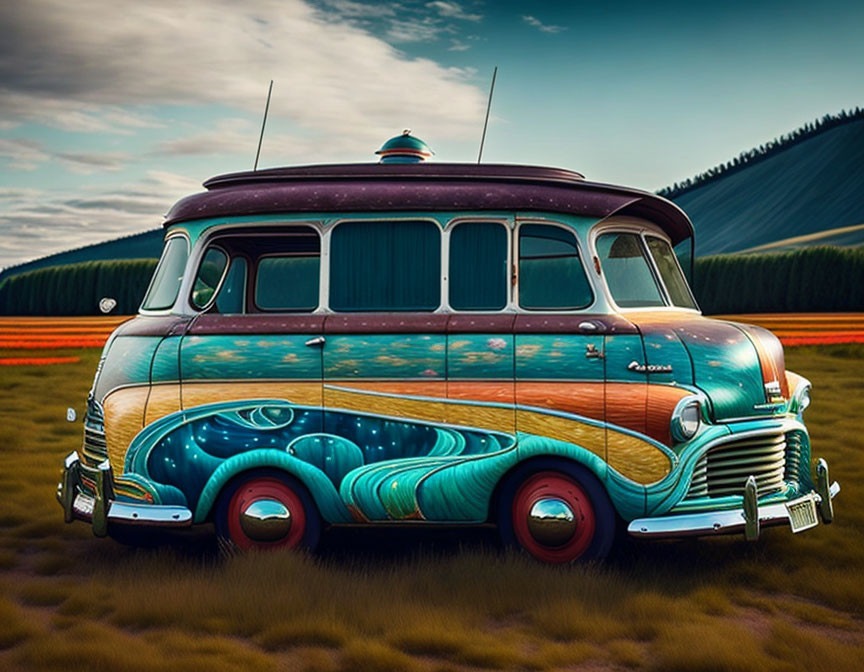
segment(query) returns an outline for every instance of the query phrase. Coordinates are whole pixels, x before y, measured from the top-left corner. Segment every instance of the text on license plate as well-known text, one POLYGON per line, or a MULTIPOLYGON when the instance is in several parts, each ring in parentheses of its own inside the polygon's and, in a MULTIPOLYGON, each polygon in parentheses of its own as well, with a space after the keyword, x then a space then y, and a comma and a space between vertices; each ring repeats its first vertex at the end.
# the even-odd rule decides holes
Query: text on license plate
POLYGON ((794 533, 800 532, 815 527, 818 523, 815 500, 810 495, 786 503, 786 508, 788 513, 792 531, 794 533))

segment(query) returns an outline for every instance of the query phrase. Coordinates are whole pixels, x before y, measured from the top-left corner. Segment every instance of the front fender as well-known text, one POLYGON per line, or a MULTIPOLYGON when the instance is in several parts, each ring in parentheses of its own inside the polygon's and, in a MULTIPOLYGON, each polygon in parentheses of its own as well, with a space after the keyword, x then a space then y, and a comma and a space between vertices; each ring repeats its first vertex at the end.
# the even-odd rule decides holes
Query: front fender
POLYGON ((271 449, 262 449, 239 454, 224 461, 210 477, 200 495, 194 514, 194 522, 205 522, 223 488, 233 477, 250 470, 260 468, 274 468, 282 470, 297 478, 307 488, 323 518, 329 523, 347 523, 353 520, 348 510, 342 502, 334 486, 324 473, 315 467, 294 457, 283 451, 271 449))

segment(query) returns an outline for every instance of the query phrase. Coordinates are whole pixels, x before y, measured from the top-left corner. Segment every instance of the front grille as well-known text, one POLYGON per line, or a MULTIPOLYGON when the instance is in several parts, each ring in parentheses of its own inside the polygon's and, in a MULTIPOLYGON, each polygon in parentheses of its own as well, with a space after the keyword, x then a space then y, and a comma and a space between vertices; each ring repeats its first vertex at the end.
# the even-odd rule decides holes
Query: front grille
POLYGON ((104 414, 101 405, 91 397, 88 401, 87 410, 84 420, 84 438, 82 448, 83 461, 87 466, 96 467, 108 457, 104 427, 104 414))
POLYGON ((784 487, 785 481, 797 481, 801 449, 800 438, 793 432, 786 434, 777 432, 726 442, 709 449, 697 462, 687 496, 688 499, 704 497, 718 497, 743 494, 746 480, 752 474, 756 479, 759 496, 779 491, 784 487))

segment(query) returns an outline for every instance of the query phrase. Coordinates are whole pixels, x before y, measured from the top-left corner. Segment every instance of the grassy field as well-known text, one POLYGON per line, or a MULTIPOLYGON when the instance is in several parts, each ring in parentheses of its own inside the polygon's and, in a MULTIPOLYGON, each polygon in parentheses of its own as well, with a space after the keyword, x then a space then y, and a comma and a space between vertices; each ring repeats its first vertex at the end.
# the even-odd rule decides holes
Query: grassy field
MULTIPOLYGON (((171 546, 137 551, 92 536, 85 523, 65 525, 53 495, 62 457, 80 444, 81 423, 65 423, 65 408, 72 404, 81 412, 98 356, 98 349, 55 350, 51 356, 81 358, 70 364, 0 367, 0 669, 87 670, 437 670, 487 669, 824 670, 860 670, 864 656, 864 441, 859 425, 864 407, 864 345, 789 349, 787 365, 815 382, 814 404, 807 414, 816 454, 827 458, 843 489, 836 502, 837 522, 794 537, 785 529, 768 529, 753 546, 737 538, 622 544, 605 566, 553 568, 498 550, 492 531, 435 534, 429 537, 391 531, 360 537, 359 531, 328 533, 318 558, 273 554, 219 559, 206 533, 171 546)), ((0 358, 22 355, 21 351, 0 350, 0 358)))

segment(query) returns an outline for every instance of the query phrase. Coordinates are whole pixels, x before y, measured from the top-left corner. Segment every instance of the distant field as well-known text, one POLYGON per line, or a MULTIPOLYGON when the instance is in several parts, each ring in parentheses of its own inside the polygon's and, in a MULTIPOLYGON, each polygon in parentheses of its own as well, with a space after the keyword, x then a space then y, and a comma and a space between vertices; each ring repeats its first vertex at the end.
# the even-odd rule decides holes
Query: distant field
MULTIPOLYGON (((50 349, 74 347, 101 347, 113 329, 132 316, 110 316, 106 317, 0 317, 0 348, 17 349, 50 349)), ((712 317, 737 321, 759 325, 773 331, 785 345, 811 345, 857 343, 864 343, 864 313, 800 313, 796 314, 767 314, 717 315, 712 317)))
POLYGON ((63 420, 67 405, 81 410, 100 352, 95 348, 64 348, 38 353, 0 347, 0 358, 47 355, 79 361, 60 365, 9 366, 0 370, 0 669, 142 671, 167 669, 357 671, 422 670, 437 672, 478 669, 571 670, 860 670, 864 652, 864 441, 860 425, 864 387, 864 345, 787 349, 787 366, 814 381, 813 405, 807 415, 816 454, 827 458, 843 489, 836 501, 836 523, 794 537, 785 529, 768 529, 753 546, 739 537, 650 543, 623 542, 605 566, 553 568, 499 550, 493 531, 417 533, 343 531, 327 533, 316 559, 285 553, 218 559, 208 530, 170 546, 136 551, 94 537, 84 523, 65 524, 53 494, 63 456, 81 444, 81 425, 63 420))

